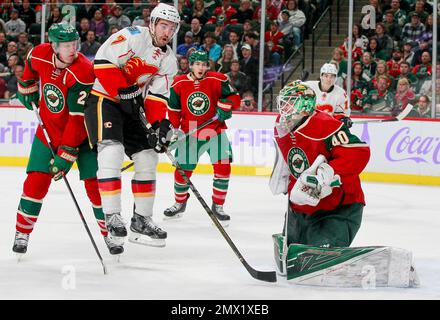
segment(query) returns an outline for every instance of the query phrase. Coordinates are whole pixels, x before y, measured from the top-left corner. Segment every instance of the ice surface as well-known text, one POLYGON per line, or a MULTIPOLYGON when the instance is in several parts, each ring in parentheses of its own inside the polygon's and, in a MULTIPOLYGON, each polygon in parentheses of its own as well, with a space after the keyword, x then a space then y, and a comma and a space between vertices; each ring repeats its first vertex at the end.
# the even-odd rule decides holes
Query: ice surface
MULTIPOLYGON (((15 230, 15 215, 25 176, 25 168, 0 168, 0 299, 260 299, 440 299, 440 199, 438 187, 364 183, 367 201, 363 223, 353 245, 388 245, 412 250, 422 287, 415 289, 380 288, 368 290, 308 287, 291 285, 284 278, 278 277, 278 283, 265 283, 253 279, 244 268, 194 196, 190 198, 187 210, 181 220, 162 221, 162 211, 173 203, 173 174, 158 174, 154 219, 169 233, 166 248, 155 248, 126 243, 126 252, 118 263, 109 255, 94 219, 92 212, 76 170, 69 174, 68 178, 110 273, 104 276, 99 262, 64 183, 60 181, 52 184, 34 231, 31 235, 28 251, 19 264, 11 249, 15 230)), ((286 203, 285 197, 270 195, 267 177, 232 176, 225 211, 232 216, 231 224, 226 230, 250 265, 259 270, 275 270, 271 235, 281 231, 286 203)), ((130 186, 131 172, 123 173, 123 216, 129 221, 132 205, 130 186)), ((210 175, 194 175, 192 180, 210 206, 212 179, 210 175)))

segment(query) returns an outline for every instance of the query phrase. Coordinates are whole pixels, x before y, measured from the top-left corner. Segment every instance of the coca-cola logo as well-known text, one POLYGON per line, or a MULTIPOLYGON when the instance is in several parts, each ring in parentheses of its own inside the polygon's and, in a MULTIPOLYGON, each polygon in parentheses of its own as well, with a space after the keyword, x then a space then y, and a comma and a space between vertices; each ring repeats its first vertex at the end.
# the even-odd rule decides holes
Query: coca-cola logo
POLYGON ((428 163, 432 161, 433 164, 440 164, 440 138, 428 136, 426 137, 415 135, 417 136, 411 136, 411 130, 409 127, 405 127, 398 130, 391 138, 387 144, 386 149, 386 158, 390 161, 394 162, 405 161, 413 161, 417 163, 428 163))

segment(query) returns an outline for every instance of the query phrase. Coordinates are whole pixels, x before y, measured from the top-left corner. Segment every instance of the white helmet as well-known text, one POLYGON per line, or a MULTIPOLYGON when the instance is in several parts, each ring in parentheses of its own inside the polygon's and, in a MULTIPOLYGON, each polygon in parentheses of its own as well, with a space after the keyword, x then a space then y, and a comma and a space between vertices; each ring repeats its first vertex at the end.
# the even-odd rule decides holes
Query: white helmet
POLYGON ((181 21, 179 13, 177 9, 173 6, 163 3, 159 3, 152 11, 150 15, 150 30, 154 35, 154 27, 160 19, 163 19, 172 22, 176 24, 176 29, 173 36, 177 34, 179 30, 180 26, 180 21, 181 21))
POLYGON ((338 73, 337 67, 334 64, 330 63, 326 63, 321 67, 320 72, 321 77, 324 73, 334 74, 336 77, 338 73))

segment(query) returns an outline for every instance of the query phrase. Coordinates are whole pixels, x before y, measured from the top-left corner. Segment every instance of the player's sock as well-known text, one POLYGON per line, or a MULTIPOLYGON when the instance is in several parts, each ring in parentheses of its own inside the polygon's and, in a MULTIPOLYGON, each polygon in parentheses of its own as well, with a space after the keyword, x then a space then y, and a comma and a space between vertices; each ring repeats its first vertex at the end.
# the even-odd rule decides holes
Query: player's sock
POLYGON ((214 169, 213 189, 213 193, 212 200, 214 204, 223 205, 225 201, 228 189, 230 173, 231 171, 231 167, 229 163, 225 164, 219 162, 213 165, 214 169))
POLYGON ((23 193, 20 199, 17 211, 16 226, 16 231, 13 248, 13 251, 19 253, 25 253, 27 250, 29 235, 32 231, 37 220, 42 206, 43 200, 47 193, 51 182, 51 175, 40 172, 29 172, 23 186, 23 193))
POLYGON ((99 193, 98 182, 96 178, 93 178, 84 180, 85 187, 87 195, 92 205, 93 212, 101 233, 105 238, 108 233, 107 229, 105 225, 105 218, 102 207, 100 194, 99 193))
MULTIPOLYGON (((176 202, 181 203, 183 203, 187 201, 188 197, 188 193, 189 187, 186 183, 184 179, 176 169, 174 176, 175 180, 174 186, 175 198, 176 202)), ((188 170, 184 170, 184 172, 189 179, 192 175, 192 171, 188 170)))

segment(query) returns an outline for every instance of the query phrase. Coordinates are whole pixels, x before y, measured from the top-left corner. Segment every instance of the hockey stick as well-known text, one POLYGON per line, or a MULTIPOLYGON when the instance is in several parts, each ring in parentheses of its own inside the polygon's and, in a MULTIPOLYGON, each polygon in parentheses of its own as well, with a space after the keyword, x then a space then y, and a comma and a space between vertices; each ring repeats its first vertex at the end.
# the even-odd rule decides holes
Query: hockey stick
POLYGON ((307 78, 308 80, 310 74, 308 70, 304 69, 303 69, 300 75, 300 80, 303 81, 307 81, 307 78))
MULTIPOLYGON (((175 158, 167 148, 164 149, 166 154, 190 188, 205 210, 217 228, 228 243, 241 262, 253 278, 263 281, 270 282, 276 282, 276 272, 272 271, 259 271, 254 269, 249 265, 231 239, 212 211, 206 203, 198 191, 175 158)), ((151 124, 146 120, 144 112, 141 107, 139 111, 141 121, 144 127, 148 133, 152 133, 153 131, 151 124)))
MULTIPOLYGON (((85 228, 95 250, 102 265, 104 274, 107 274, 107 269, 104 263, 103 259, 95 242, 88 226, 75 197, 68 181, 64 173, 63 172, 62 177, 71 196, 85 228)), ((32 106, 38 120, 40 126, 42 130, 47 143, 54 159, 55 155, 51 140, 48 134, 45 126, 42 120, 35 103, 32 102, 32 106)))
MULTIPOLYGON (((177 140, 171 143, 169 147, 168 148, 170 151, 176 148, 179 143, 184 140, 189 136, 201 129, 207 126, 212 123, 218 119, 218 117, 216 114, 215 116, 193 129, 188 132, 183 136, 177 140)), ((121 172, 123 172, 133 166, 134 164, 132 161, 131 163, 125 166, 121 169, 121 172)))
POLYGON ((413 109, 413 105, 411 104, 407 104, 407 105, 403 111, 398 115, 397 116, 385 119, 370 119, 355 121, 353 121, 353 124, 374 123, 391 122, 400 121, 404 119, 411 111, 413 109))

